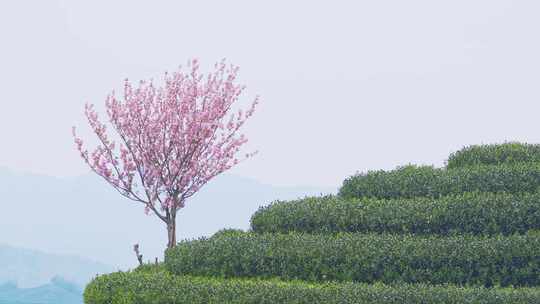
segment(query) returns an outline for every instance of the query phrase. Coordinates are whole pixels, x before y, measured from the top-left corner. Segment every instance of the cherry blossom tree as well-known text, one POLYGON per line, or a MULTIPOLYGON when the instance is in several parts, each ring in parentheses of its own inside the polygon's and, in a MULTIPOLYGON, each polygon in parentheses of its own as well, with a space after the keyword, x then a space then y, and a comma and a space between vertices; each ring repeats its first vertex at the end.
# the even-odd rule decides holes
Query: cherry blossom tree
POLYGON ((231 107, 238 99, 245 87, 236 83, 238 67, 225 64, 225 60, 216 64, 214 71, 205 76, 199 72, 198 60, 188 62, 188 71, 184 72, 182 68, 171 74, 165 73, 163 86, 155 87, 153 83, 141 81, 136 88, 126 79, 124 86, 123 98, 117 98, 114 91, 107 96, 105 104, 109 125, 101 121, 93 105, 86 103, 85 112, 89 125, 99 141, 96 147, 89 152, 73 126, 73 134, 76 146, 81 156, 93 171, 104 179, 126 198, 144 205, 146 213, 152 212, 167 225, 168 249, 176 245, 176 213, 185 206, 187 200, 211 179, 242 161, 253 156, 256 152, 237 157, 241 146, 248 141, 243 134, 238 134, 239 129, 253 113, 258 102, 258 96, 247 110, 232 111, 231 107), (115 134, 107 131, 110 124, 115 134))

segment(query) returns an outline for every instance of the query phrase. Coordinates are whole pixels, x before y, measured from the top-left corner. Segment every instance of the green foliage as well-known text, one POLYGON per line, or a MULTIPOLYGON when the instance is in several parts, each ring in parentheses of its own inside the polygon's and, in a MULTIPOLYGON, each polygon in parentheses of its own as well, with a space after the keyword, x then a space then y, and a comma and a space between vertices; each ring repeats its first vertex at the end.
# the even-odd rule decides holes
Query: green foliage
POLYGON ((368 197, 385 199, 423 197, 439 197, 454 194, 460 194, 466 192, 505 192, 512 193, 535 192, 540 184, 540 163, 520 163, 519 164, 492 166, 479 166, 460 168, 449 170, 442 168, 435 168, 431 166, 419 166, 409 165, 390 171, 371 171, 365 174, 358 174, 350 177, 345 180, 338 194, 345 198, 359 198, 368 197))
POLYGON ((462 167, 480 165, 498 165, 508 163, 540 162, 540 145, 536 144, 530 144, 514 142, 509 142, 501 144, 475 145, 469 146, 451 154, 447 162, 447 168, 452 169, 462 167))
POLYGON ((205 276, 236 277, 278 277, 284 279, 299 279, 309 281, 321 281, 334 280, 338 281, 415 283, 420 282, 436 284, 445 283, 492 286, 534 286, 540 284, 540 256, 537 251, 540 246, 540 234, 485 237, 462 236, 454 237, 437 237, 433 236, 360 234, 341 233, 336 235, 284 234, 266 234, 246 233, 227 237, 185 241, 166 251, 165 264, 167 270, 173 273, 205 276))
POLYGON ((311 197, 290 201, 277 201, 258 210, 251 218, 251 232, 234 229, 222 229, 209 238, 182 241, 174 248, 166 250, 164 263, 143 265, 131 272, 120 272, 98 277, 87 286, 84 295, 86 304, 208 303, 429 303, 540 303, 540 146, 516 143, 507 143, 500 145, 470 146, 450 155, 446 168, 408 165, 389 171, 372 171, 346 178, 337 196, 311 197))
POLYGON ((222 279, 172 275, 166 272, 133 272, 129 273, 117 272, 94 279, 87 287, 84 294, 85 304, 206 304, 210 303, 263 304, 289 303, 302 304, 351 304, 355 303, 376 304, 419 304, 423 303, 444 304, 466 303, 485 304, 503 304, 510 303, 519 304, 540 303, 540 289, 516 288, 466 288, 449 285, 441 286, 432 286, 421 284, 405 284, 394 286, 379 284, 345 283, 329 282, 321 284, 313 284, 297 281, 284 282, 273 279, 269 280, 243 279, 222 279))
POLYGON ((394 199, 390 200, 372 199, 344 199, 334 196, 312 197, 291 201, 277 201, 265 207, 261 207, 251 218, 251 229, 257 233, 269 232, 285 233, 292 231, 314 233, 355 232, 403 233, 450 235, 459 233, 484 234, 503 234, 524 233, 531 229, 540 229, 540 193, 524 194, 520 195, 500 193, 467 193, 437 198, 422 197, 411 199, 394 199))
POLYGON ((216 238, 225 236, 230 236, 244 233, 244 231, 240 229, 225 228, 218 231, 212 235, 212 238, 216 238))
POLYGON ((161 272, 166 271, 166 269, 163 262, 161 262, 157 264, 153 263, 145 263, 141 265, 134 269, 134 272, 143 272, 147 273, 152 272, 161 272))

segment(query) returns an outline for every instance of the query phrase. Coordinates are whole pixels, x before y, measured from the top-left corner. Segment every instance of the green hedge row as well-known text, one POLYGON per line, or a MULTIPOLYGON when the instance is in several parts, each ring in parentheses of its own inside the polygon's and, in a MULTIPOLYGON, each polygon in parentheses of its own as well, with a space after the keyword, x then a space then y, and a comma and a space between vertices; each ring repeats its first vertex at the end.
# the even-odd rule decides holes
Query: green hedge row
POLYGON ((451 154, 447 162, 447 168, 451 169, 456 168, 483 164, 486 165, 497 165, 507 163, 540 162, 540 145, 536 144, 530 144, 514 142, 509 142, 502 144, 475 145, 464 148, 451 154))
POLYGON ((478 192, 434 198, 394 199, 390 200, 372 199, 344 199, 334 196, 312 197, 291 201, 277 201, 259 209, 251 218, 251 227, 254 232, 277 232, 284 233, 293 231, 313 233, 346 232, 408 233, 449 235, 458 233, 485 234, 503 234, 524 233, 531 229, 540 229, 540 192, 528 194, 482 193, 478 192))
POLYGON ((442 168, 435 168, 431 166, 419 166, 409 165, 390 171, 371 171, 367 173, 354 175, 346 179, 339 191, 339 195, 346 198, 355 198, 369 197, 387 199, 397 198, 430 197, 437 197, 468 192, 506 192, 510 193, 535 192, 540 185, 540 163, 521 163, 510 165, 488 166, 480 166, 461 168, 449 170, 442 168))
POLYGON ((267 234, 245 233, 208 239, 204 238, 179 243, 175 248, 166 250, 165 266, 171 273, 204 276, 237 277, 279 277, 283 279, 299 279, 309 281, 319 281, 334 280, 339 281, 416 283, 420 282, 436 284, 449 283, 464 285, 505 286, 533 286, 540 285, 540 234, 485 237, 476 237, 469 235, 445 237, 385 234, 357 234, 343 233, 334 235, 328 234, 267 234))
POLYGON ((232 279, 225 280, 221 279, 183 276, 174 276, 167 272, 134 272, 128 273, 119 272, 98 277, 88 284, 84 293, 85 304, 207 304, 211 303, 262 304, 290 303, 303 304, 354 304, 358 303, 373 304, 418 304, 422 303, 445 304, 470 303, 481 304, 504 304, 508 303, 521 304, 540 303, 540 289, 524 288, 466 288, 449 285, 441 286, 430 286, 422 284, 389 286, 381 284, 342 283, 330 282, 322 284, 313 284, 297 281, 284 282, 276 280, 232 279))

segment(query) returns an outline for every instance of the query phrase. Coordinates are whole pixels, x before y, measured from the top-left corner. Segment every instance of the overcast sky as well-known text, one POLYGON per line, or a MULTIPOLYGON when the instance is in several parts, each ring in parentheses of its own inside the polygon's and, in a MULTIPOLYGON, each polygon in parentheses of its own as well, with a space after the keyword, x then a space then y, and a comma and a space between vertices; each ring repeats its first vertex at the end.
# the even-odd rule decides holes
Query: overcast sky
POLYGON ((234 169, 233 173, 275 185, 339 186, 344 178, 358 171, 392 168, 409 163, 442 165, 448 154, 465 145, 513 140, 540 143, 540 82, 539 1, 437 1, 433 0, 419 1, 206 1, 53 1, 3 0, 0 4, 0 165, 22 171, 58 176, 80 175, 89 172, 75 151, 71 135, 71 125, 87 131, 82 110, 86 100, 102 107, 106 95, 114 88, 120 88, 124 79, 159 79, 165 70, 171 71, 191 58, 199 58, 204 70, 223 58, 240 67, 240 81, 248 86, 242 101, 246 106, 256 94, 261 96, 261 105, 244 130, 250 139, 248 149, 261 151, 257 156, 234 169))

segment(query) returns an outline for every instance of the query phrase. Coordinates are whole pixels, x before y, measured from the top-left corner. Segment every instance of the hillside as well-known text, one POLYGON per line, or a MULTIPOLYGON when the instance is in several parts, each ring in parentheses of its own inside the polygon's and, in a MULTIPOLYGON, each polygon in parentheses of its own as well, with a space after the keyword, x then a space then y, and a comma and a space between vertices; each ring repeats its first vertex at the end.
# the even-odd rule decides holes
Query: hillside
POLYGON ((176 247, 167 250, 164 263, 158 266, 146 265, 131 272, 118 272, 96 278, 85 289, 84 296, 86 304, 125 303, 369 303, 375 304, 404 303, 501 303, 540 303, 540 262, 538 255, 540 234, 540 146, 516 143, 467 147, 450 155, 444 168, 408 165, 389 171, 371 171, 346 178, 337 195, 316 196, 290 201, 276 201, 259 209, 252 215, 250 231, 223 230, 213 236, 181 241, 176 247))
POLYGON ((87 259, 76 256, 52 254, 45 253, 40 251, 14 247, 0 244, 0 284, 7 282, 15 282, 19 288, 28 288, 35 287, 46 284, 56 277, 61 277, 81 288, 85 286, 91 278, 98 274, 108 273, 115 270, 113 267, 87 259))
POLYGON ((77 286, 59 277, 54 277, 49 283, 32 288, 20 288, 15 283, 10 282, 0 285, 0 304, 75 304, 82 303, 82 290, 77 286))

